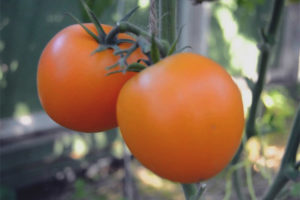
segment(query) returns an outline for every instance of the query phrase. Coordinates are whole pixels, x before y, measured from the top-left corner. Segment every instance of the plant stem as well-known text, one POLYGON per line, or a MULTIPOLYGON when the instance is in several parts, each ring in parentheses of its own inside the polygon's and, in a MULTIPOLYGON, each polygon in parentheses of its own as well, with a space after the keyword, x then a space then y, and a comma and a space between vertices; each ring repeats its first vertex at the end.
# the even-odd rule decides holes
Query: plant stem
POLYGON ((177 1, 175 0, 159 0, 159 32, 159 37, 169 42, 171 45, 176 38, 176 13, 177 15, 176 9, 177 1))
MULTIPOLYGON (((119 22, 107 35, 105 41, 109 43, 109 42, 114 40, 114 39, 118 33, 123 33, 128 32, 126 33, 131 33, 137 36, 142 36, 148 40, 149 41, 151 41, 151 37, 152 37, 149 33, 143 30, 137 26, 128 22, 119 22)), ((169 48, 165 41, 155 38, 155 41, 160 51, 160 52, 163 56, 167 55, 168 50, 169 48)))
MULTIPOLYGON (((252 103, 249 112, 248 119, 246 123, 245 134, 246 132, 246 138, 248 139, 254 135, 255 135, 255 122, 258 104, 260 99, 261 93, 263 89, 264 85, 267 68, 268 67, 270 54, 274 39, 275 38, 280 21, 281 16, 283 12, 284 4, 284 0, 275 0, 274 5, 271 16, 271 20, 266 34, 263 32, 263 40, 260 46, 261 53, 259 58, 258 69, 258 79, 254 86, 252 93, 253 93, 252 98, 252 103)), ((241 146, 239 150, 235 156, 233 160, 236 163, 239 159, 240 155, 242 152, 243 146, 241 146)))
POLYGON ((249 160, 248 160, 245 167, 246 171, 246 180, 249 193, 251 200, 255 200, 257 199, 256 196, 253 184, 252 175, 251 168, 251 164, 249 160))
POLYGON ((185 198, 187 200, 199 200, 204 192, 206 187, 206 185, 205 184, 201 184, 199 188, 197 188, 196 184, 181 184, 184 192, 185 198))
POLYGON ((156 36, 158 32, 158 27, 157 25, 158 21, 157 14, 158 16, 157 9, 157 4, 156 0, 150 0, 150 4, 149 21, 149 30, 150 34, 154 34, 154 36, 156 36))
POLYGON ((247 138, 249 138, 254 135, 255 135, 255 121, 258 103, 259 103, 261 93, 263 89, 264 85, 265 78, 266 72, 269 62, 269 57, 271 52, 271 48, 275 40, 276 35, 280 22, 281 17, 283 12, 284 4, 284 0, 275 0, 274 5, 272 12, 271 19, 268 29, 265 34, 265 36, 263 31, 263 42, 260 49, 261 53, 259 61, 259 76, 253 90, 252 104, 250 109, 249 116, 246 126, 246 134, 247 138))
POLYGON ((276 176, 274 180, 272 185, 269 188, 265 194, 263 200, 273 200, 283 187, 289 180, 290 179, 297 178, 298 175, 299 177, 299 172, 296 165, 296 158, 297 150, 299 146, 300 142, 300 106, 299 106, 293 125, 288 141, 283 157, 279 171, 276 176))
POLYGON ((186 200, 191 200, 189 199, 197 193, 197 189, 195 184, 181 184, 183 189, 186 200))
MULTIPOLYGON (((231 195, 231 191, 232 185, 235 187, 239 186, 238 187, 240 188, 242 186, 241 179, 239 179, 238 173, 233 173, 246 165, 246 164, 245 160, 244 162, 240 162, 235 165, 230 167, 228 171, 226 176, 227 181, 225 195, 224 200, 228 200, 229 199, 231 195), (232 177, 232 181, 228 180, 231 176, 232 177)), ((237 194, 238 199, 243 199, 242 192, 241 194, 241 189, 238 190, 239 194, 237 194)))
MULTIPOLYGON (((255 123, 257 109, 262 91, 264 87, 265 78, 268 65, 269 65, 269 59, 271 51, 271 48, 274 42, 275 37, 279 26, 281 17, 283 12, 284 4, 284 0, 275 0, 273 9, 271 15, 270 23, 266 33, 263 30, 262 35, 263 40, 260 46, 261 55, 260 55, 258 65, 258 79, 253 88, 252 93, 252 103, 249 112, 245 130, 246 139, 248 139, 256 134, 255 123)), ((243 144, 241 144, 234 158, 233 157, 232 165, 234 165, 238 162, 242 152, 243 152, 243 144)), ((240 188, 237 184, 234 188, 235 188, 237 194, 241 194, 240 188)), ((237 176, 236 171, 233 176, 234 179, 238 179, 237 176)), ((233 183, 237 182, 235 180, 233 183)))

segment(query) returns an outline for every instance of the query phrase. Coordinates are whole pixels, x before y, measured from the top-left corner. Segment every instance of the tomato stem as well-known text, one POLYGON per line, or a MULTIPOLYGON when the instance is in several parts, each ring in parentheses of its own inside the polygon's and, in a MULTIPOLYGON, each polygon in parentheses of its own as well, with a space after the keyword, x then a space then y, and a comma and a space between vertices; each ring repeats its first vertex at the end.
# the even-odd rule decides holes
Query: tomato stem
POLYGON ((184 192, 185 198, 187 200, 199 200, 204 192, 206 188, 206 185, 204 184, 200 184, 198 188, 197 188, 196 184, 181 184, 184 192))
MULTIPOLYGON (((137 26, 128 22, 119 22, 107 35, 105 39, 106 43, 111 43, 118 33, 131 33, 137 36, 141 36, 145 38, 149 41, 151 41, 151 35, 147 32, 141 29, 137 26)), ((160 52, 163 57, 166 56, 169 48, 168 42, 155 38, 155 41, 160 51, 160 52)))
POLYGON ((176 39, 176 20, 177 8, 176 4, 177 5, 176 1, 172 0, 159 0, 159 20, 159 37, 169 42, 169 44, 172 44, 176 39))

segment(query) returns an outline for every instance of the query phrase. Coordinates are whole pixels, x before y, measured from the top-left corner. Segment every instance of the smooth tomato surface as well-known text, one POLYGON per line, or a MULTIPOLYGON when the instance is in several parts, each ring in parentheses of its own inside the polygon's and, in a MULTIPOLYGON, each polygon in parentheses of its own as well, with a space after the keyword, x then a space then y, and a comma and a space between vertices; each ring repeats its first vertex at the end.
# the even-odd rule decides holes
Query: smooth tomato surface
MULTIPOLYGON (((39 61, 37 76, 37 86, 39 98, 44 109, 53 120, 65 127, 75 130, 85 132, 97 132, 113 128, 117 126, 116 115, 116 102, 119 91, 125 82, 135 74, 133 73, 120 73, 107 76, 108 71, 105 68, 116 63, 119 57, 113 55, 113 50, 109 49, 93 54, 91 53, 100 45, 79 25, 72 25, 62 30, 52 38, 43 51, 39 61)), ((141 51, 137 50, 128 59, 129 63, 135 62, 140 58, 144 57, 141 51)), ((89 24, 84 24, 91 30, 96 33, 95 25, 89 24)), ((119 45, 121 49, 129 48, 130 44, 124 44, 119 45)), ((111 31, 111 27, 103 24, 105 32, 111 31)), ((119 38, 130 38, 128 35, 120 34, 119 38)))
POLYGON ((181 53, 169 57, 146 69, 128 81, 121 90, 117 104, 117 116, 122 135, 133 155, 145 166, 157 174, 172 181, 187 183, 196 182, 210 178, 222 170, 230 161, 234 155, 240 143, 244 125, 244 116, 241 95, 239 90, 227 72, 215 62, 209 59, 193 53, 181 53))

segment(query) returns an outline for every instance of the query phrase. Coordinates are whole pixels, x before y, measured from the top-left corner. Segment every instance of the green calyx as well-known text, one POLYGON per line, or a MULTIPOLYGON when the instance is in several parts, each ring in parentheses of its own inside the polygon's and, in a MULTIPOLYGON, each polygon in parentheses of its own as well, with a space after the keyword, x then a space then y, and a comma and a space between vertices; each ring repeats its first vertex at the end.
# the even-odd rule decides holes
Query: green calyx
POLYGON ((119 67, 121 68, 116 70, 108 73, 108 75, 117 73, 121 72, 125 73, 128 71, 133 71, 138 72, 153 64, 157 62, 161 59, 175 52, 177 42, 179 37, 174 42, 171 46, 167 41, 161 40, 157 38, 135 25, 128 22, 129 18, 137 11, 138 7, 136 7, 128 13, 120 20, 116 24, 113 28, 109 33, 105 33, 100 21, 98 20, 96 16, 84 0, 80 0, 80 1, 90 20, 94 25, 97 31, 96 35, 93 31, 92 31, 87 28, 80 20, 71 14, 69 14, 99 45, 92 53, 93 54, 101 52, 108 49, 113 49, 113 54, 120 57, 117 63, 111 66, 107 66, 107 70, 111 70, 119 67), (139 47, 145 56, 146 55, 148 59, 143 60, 139 60, 135 63, 131 64, 128 64, 127 60, 132 53, 138 49, 139 47), (128 39, 119 39, 117 35, 121 33, 128 33, 134 37, 134 40, 128 39), (122 49, 118 46, 122 43, 132 44, 128 49, 122 49))
MULTIPOLYGON (((90 54, 95 54, 104 51, 108 49, 113 49, 113 54, 121 57, 118 62, 111 66, 107 66, 107 70, 110 70, 120 66, 121 69, 107 73, 109 74, 107 75, 116 73, 121 72, 125 73, 127 71, 140 71, 147 67, 142 64, 138 62, 130 65, 127 62, 128 57, 136 50, 140 47, 141 43, 137 40, 125 39, 120 39, 117 37, 119 33, 128 32, 120 29, 120 25, 122 28, 122 23, 125 23, 134 13, 138 8, 138 6, 125 15, 109 33, 105 33, 100 21, 98 20, 96 16, 84 0, 80 0, 80 1, 90 20, 94 25, 97 31, 96 34, 85 26, 80 20, 73 15, 68 13, 69 17, 70 15, 85 31, 100 45, 90 54), (123 43, 131 44, 131 47, 127 49, 122 49, 118 46, 123 43)), ((151 62, 145 61, 146 64, 151 62)), ((139 35, 137 32, 135 35, 139 35)), ((143 46, 141 49, 145 49, 143 46)))

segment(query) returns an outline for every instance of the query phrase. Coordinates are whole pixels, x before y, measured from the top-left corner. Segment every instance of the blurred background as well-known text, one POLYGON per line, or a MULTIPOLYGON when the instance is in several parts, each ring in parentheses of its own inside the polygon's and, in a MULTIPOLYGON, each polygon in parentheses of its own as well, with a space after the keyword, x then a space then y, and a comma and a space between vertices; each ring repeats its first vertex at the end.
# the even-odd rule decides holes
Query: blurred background
MULTIPOLYGON (((50 1, 32 0, 0 0, 0 200, 31 200, 46 199, 67 200, 146 199, 184 199, 180 185, 159 178, 146 169, 133 159, 123 143, 117 129, 95 134, 87 134, 71 131, 59 126, 44 114, 38 99, 36 87, 36 74, 39 57, 46 44, 58 31, 75 22, 64 13, 72 13, 83 21, 88 21, 79 1, 69 0, 54 0, 50 1)), ((193 5, 191 0, 177 0, 177 28, 184 27, 179 43, 179 48, 188 45, 192 47, 192 51, 208 56, 226 68, 241 89, 246 113, 251 103, 251 92, 248 86, 257 79, 257 65, 259 53, 257 46, 261 41, 259 31, 266 26, 270 18, 270 10, 273 0, 222 0, 212 3, 204 3, 200 5, 193 5)), ((268 69, 265 89, 262 94, 256 121, 259 135, 250 139, 247 143, 242 168, 251 169, 255 192, 258 197, 262 195, 279 167, 284 148, 300 98, 300 79, 299 58, 300 36, 300 1, 290 0, 286 4, 280 30, 276 38, 277 43, 272 53, 271 63, 268 69)), ((125 14, 137 5, 141 6, 130 21, 147 30, 150 0, 88 0, 87 2, 102 22, 108 24, 113 24, 125 14)), ((235 199, 230 177, 233 170, 227 168, 215 178, 207 181, 206 199, 235 199)), ((293 183, 283 190, 281 199, 297 199, 300 195, 300 183, 293 183)), ((245 171, 244 178, 250 178, 245 171)), ((249 185, 243 185, 246 191, 249 185)))

